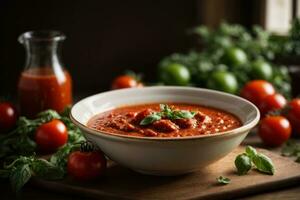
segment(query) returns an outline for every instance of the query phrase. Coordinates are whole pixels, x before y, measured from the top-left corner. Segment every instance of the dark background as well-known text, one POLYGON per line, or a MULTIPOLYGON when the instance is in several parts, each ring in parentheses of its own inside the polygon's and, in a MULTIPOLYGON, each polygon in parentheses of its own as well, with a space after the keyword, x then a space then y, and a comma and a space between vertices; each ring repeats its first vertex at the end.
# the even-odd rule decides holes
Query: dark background
POLYGON ((188 29, 200 24, 204 24, 213 27, 217 26, 221 20, 240 23, 248 27, 253 24, 262 24, 260 11, 263 6, 263 1, 255 0, 251 1, 235 0, 145 0, 117 0, 103 1, 99 0, 79 1, 54 0, 50 1, 36 0, 0 0, 0 95, 16 97, 16 86, 19 75, 24 66, 25 58, 25 52, 23 46, 17 42, 17 38, 21 33, 31 30, 53 29, 60 30, 68 36, 63 45, 63 61, 73 77, 75 95, 82 94, 86 95, 109 89, 111 80, 117 75, 123 72, 127 69, 131 69, 137 72, 143 72, 147 81, 155 81, 157 64, 163 57, 175 52, 186 52, 189 48, 197 46, 195 39, 187 34, 188 29))

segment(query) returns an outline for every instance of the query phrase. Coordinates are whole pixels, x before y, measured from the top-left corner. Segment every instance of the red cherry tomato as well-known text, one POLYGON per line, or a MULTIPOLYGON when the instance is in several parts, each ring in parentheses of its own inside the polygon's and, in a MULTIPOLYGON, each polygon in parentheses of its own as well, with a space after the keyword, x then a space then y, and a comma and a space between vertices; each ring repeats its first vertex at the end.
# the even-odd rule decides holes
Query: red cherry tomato
POLYGON ((3 133, 8 131, 12 129, 15 125, 17 121, 18 117, 17 111, 16 109, 11 103, 7 102, 1 102, 0 105, 0 133, 3 133))
POLYGON ((49 153, 49 152, 53 152, 66 143, 68 139, 68 134, 67 129, 63 122, 59 120, 55 119, 51 121, 41 125, 36 131, 35 138, 35 142, 37 143, 38 147, 41 151, 49 153))
POLYGON ((107 165, 106 159, 102 152, 101 151, 83 152, 79 151, 75 151, 70 154, 68 159, 67 166, 67 170, 69 175, 76 179, 81 180, 91 180, 96 178, 103 174, 103 173, 106 168, 106 163, 107 165))
POLYGON ((273 86, 269 82, 262 80, 256 80, 248 82, 242 89, 241 92, 241 96, 246 99, 258 106, 263 100, 266 96, 270 95, 275 94, 275 90, 273 86))
POLYGON ((263 116, 269 112, 272 111, 277 110, 283 108, 286 104, 287 102, 284 96, 280 94, 276 93, 276 94, 269 95, 265 97, 258 107, 259 107, 260 111, 261 111, 262 115, 263 116))
POLYGON ((258 130, 258 133, 261 138, 266 145, 275 147, 281 145, 288 140, 291 134, 291 126, 289 122, 285 117, 279 116, 268 116, 261 120, 258 130))
POLYGON ((291 124, 295 133, 300 134, 300 98, 296 98, 289 102, 289 109, 287 115, 287 117, 291 124))
POLYGON ((131 76, 127 75, 121 75, 114 79, 112 85, 112 89, 117 89, 128 88, 139 87, 143 87, 143 84, 139 82, 131 76))

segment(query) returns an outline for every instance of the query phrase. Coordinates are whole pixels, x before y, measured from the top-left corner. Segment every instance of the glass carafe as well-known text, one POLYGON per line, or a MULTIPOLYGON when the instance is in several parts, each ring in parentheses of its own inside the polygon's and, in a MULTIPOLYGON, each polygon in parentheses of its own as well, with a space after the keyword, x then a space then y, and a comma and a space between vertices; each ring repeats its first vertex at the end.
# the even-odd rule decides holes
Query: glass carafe
POLYGON ((35 117, 37 113, 47 109, 53 109, 61 113, 66 107, 72 103, 72 82, 71 77, 67 70, 64 69, 60 54, 61 43, 65 40, 65 35, 58 31, 32 31, 21 34, 18 39, 21 44, 23 44, 26 50, 26 60, 25 67, 20 76, 18 87, 19 99, 21 114, 30 118, 35 117))

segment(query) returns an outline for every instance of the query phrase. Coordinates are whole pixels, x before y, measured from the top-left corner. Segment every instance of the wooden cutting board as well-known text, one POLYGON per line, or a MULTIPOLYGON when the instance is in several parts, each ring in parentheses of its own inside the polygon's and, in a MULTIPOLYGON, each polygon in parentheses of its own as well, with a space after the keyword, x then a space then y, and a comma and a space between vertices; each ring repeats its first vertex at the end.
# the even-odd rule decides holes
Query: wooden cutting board
POLYGON ((193 199, 229 199, 246 195, 257 193, 268 190, 276 189, 293 185, 300 183, 300 164, 296 163, 292 160, 266 150, 259 149, 259 151, 270 157, 274 163, 277 170, 273 176, 262 174, 254 170, 250 171, 247 175, 241 176, 237 176, 234 161, 236 155, 244 151, 244 147, 239 147, 226 157, 211 165, 194 173, 173 177, 164 177, 145 175, 140 174, 115 164, 110 164, 104 176, 94 182, 85 183, 79 182, 66 178, 66 180, 56 182, 34 179, 32 183, 40 187, 54 191, 61 192, 73 195, 79 195, 83 197, 90 197, 100 199, 140 199, 147 200, 162 199, 166 200, 193 199), (231 179, 231 183, 227 185, 218 185, 215 179, 221 175, 231 179))

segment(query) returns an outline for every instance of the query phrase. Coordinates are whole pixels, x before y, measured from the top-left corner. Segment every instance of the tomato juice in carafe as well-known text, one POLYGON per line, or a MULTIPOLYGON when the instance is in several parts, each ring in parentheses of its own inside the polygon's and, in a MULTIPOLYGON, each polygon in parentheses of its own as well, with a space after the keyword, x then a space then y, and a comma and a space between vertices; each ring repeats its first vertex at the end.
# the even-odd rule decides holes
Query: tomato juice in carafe
POLYGON ((21 74, 18 85, 18 89, 20 109, 22 115, 32 118, 36 116, 36 114, 47 109, 52 109, 61 112, 69 105, 72 104, 72 80, 68 71, 63 66, 60 56, 60 50, 61 42, 66 38, 61 32, 55 31, 34 31, 32 32, 26 32, 19 37, 19 42, 25 46, 27 56, 25 68, 21 74))

